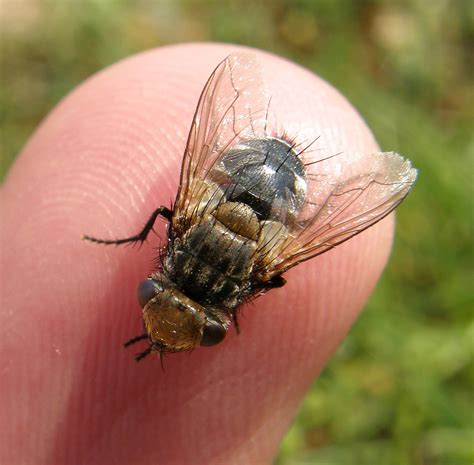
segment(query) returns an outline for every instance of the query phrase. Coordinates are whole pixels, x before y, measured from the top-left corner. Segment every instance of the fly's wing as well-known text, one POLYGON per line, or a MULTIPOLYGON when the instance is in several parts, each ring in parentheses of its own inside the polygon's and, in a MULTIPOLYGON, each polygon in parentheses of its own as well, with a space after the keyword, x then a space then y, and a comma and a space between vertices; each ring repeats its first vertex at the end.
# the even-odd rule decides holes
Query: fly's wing
POLYGON ((416 180, 417 172, 411 165, 410 161, 393 152, 379 152, 366 155, 341 153, 305 164, 308 187, 305 202, 295 222, 287 227, 281 224, 267 224, 262 232, 264 236, 261 247, 261 259, 256 276, 257 281, 266 281, 303 261, 323 253, 375 224, 396 208, 406 196, 416 180))
POLYGON ((173 223, 176 232, 179 236, 204 213, 203 209, 214 209, 224 195, 217 183, 211 181, 209 174, 213 171, 223 153, 243 140, 265 135, 266 114, 269 101, 261 77, 260 67, 255 56, 247 53, 236 53, 230 55, 219 64, 209 78, 201 94, 193 120, 184 155, 179 188, 174 208, 173 223))
MULTIPOLYGON (((308 152, 304 151, 299 154, 305 167, 306 197, 295 218, 285 224, 275 221, 262 221, 259 236, 259 247, 255 256, 254 281, 264 282, 303 261, 318 255, 347 240, 379 221, 396 207, 408 193, 416 178, 416 170, 412 168, 409 161, 392 152, 363 155, 345 153, 314 160, 306 159, 308 152)), ((243 141, 267 137, 267 112, 269 103, 256 57, 251 54, 237 53, 230 55, 218 65, 208 80, 202 92, 193 120, 183 160, 179 190, 174 207, 173 220, 174 233, 180 236, 207 212, 213 212, 226 197, 217 178, 219 162, 224 154, 243 141)))

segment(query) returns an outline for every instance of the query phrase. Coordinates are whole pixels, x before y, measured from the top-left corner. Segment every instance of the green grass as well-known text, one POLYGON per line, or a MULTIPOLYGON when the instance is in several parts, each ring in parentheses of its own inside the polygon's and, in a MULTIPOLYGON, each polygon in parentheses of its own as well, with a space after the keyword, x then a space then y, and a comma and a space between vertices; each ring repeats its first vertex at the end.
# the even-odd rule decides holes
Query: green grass
POLYGON ((325 464, 440 465, 468 464, 474 461, 473 433, 472 362, 474 336, 472 286, 472 192, 474 92, 469 76, 469 46, 474 36, 474 7, 471 1, 445 1, 397 0, 387 1, 312 0, 260 2, 242 1, 219 2, 182 0, 128 2, 124 1, 43 2, 10 0, 8 17, 1 16, 1 177, 40 120, 58 100, 90 74, 136 51, 175 42, 203 40, 243 43, 273 51, 309 67, 340 89, 365 117, 383 148, 397 151, 411 158, 420 171, 419 179, 407 202, 399 209, 397 237, 391 262, 365 312, 307 397, 283 444, 277 463, 281 465, 325 464))

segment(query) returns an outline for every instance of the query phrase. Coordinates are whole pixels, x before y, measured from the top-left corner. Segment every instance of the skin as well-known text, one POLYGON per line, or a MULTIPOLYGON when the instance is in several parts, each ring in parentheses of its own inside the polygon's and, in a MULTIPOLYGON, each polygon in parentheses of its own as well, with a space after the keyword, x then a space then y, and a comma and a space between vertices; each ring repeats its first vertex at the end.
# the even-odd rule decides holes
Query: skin
MULTIPOLYGON (((232 328, 222 344, 166 357, 164 374, 156 354, 137 364, 132 356, 146 345, 123 349, 122 342, 142 332, 141 310, 136 300, 136 285, 151 272, 154 248, 166 241, 165 221, 158 220, 148 242, 140 248, 96 245, 79 240, 84 233, 106 238, 126 237, 137 232, 157 205, 169 206, 176 193, 183 150, 198 96, 209 74, 220 60, 239 47, 227 45, 189 44, 153 50, 120 62, 86 81, 62 101, 36 130, 13 166, 2 189, 2 277, 0 325, 1 407, 0 463, 71 464, 138 463, 149 464, 270 464, 305 392, 340 343, 370 295, 386 263, 392 243, 393 215, 355 238, 318 258, 299 265, 284 276, 289 283, 242 307, 239 336, 232 328)), ((325 82, 299 67, 274 56, 258 52, 271 93, 273 110, 288 132, 302 126, 323 137, 326 152, 377 150, 377 145, 363 121, 346 100, 325 82)))

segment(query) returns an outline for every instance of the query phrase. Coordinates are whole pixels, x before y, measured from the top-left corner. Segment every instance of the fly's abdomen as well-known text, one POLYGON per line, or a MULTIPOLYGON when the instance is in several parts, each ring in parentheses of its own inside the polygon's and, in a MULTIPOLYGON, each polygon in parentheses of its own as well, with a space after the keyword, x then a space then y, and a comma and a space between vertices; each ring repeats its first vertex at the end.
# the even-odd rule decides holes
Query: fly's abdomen
POLYGON ((226 179, 226 197, 229 201, 242 203, 251 207, 256 214, 259 220, 266 220, 279 221, 284 224, 293 221, 296 217, 305 200, 307 188, 305 169, 303 164, 292 146, 286 141, 271 137, 261 139, 256 139, 243 141, 224 154, 216 170, 217 174, 226 179))

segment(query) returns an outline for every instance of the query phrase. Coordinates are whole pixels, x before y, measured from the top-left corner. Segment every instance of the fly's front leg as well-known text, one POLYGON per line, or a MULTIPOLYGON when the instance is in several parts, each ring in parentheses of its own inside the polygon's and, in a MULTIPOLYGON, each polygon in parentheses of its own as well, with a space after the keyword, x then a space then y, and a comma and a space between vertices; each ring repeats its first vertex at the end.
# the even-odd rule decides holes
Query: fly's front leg
POLYGON ((234 310, 232 313, 232 318, 237 334, 240 334, 240 326, 238 320, 236 311, 234 310))
POLYGON ((126 243, 134 243, 138 242, 143 243, 146 239, 149 233, 153 228, 155 222, 158 216, 163 216, 166 220, 171 221, 173 212, 166 207, 161 206, 154 211, 151 215, 141 231, 137 234, 133 236, 123 239, 110 240, 102 239, 98 239, 84 234, 83 239, 96 243, 109 245, 112 244, 118 245, 126 243))

